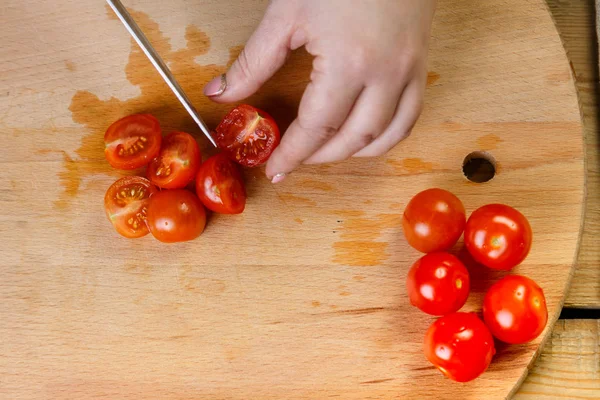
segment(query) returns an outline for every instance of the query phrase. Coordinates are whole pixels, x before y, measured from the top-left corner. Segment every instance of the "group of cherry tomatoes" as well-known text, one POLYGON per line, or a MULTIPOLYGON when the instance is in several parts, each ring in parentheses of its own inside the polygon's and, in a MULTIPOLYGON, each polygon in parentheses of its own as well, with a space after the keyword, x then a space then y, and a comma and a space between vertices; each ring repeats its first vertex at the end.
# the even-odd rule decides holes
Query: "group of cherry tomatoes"
POLYGON ((203 232, 206 224, 206 208, 214 212, 226 214, 238 214, 243 212, 246 204, 246 190, 238 165, 253 167, 264 163, 279 143, 280 135, 277 125, 270 115, 249 105, 240 105, 228 113, 215 130, 214 137, 221 152, 208 158, 203 163, 199 145, 189 133, 173 132, 163 137, 158 119, 149 114, 136 114, 125 117, 113 123, 105 133, 105 156, 112 167, 123 170, 134 170, 146 166, 146 177, 128 176, 117 180, 106 192, 104 202, 106 214, 118 233, 129 238, 138 238, 151 233, 159 241, 168 243, 193 240, 203 232))
POLYGON ((465 382, 475 379, 487 369, 495 353, 494 338, 509 344, 519 344, 528 342, 540 335, 546 325, 548 316, 543 290, 532 280, 522 275, 509 275, 492 285, 485 296, 483 306, 483 321, 474 313, 459 312, 467 300, 470 289, 470 278, 468 270, 458 258, 447 252, 453 247, 464 232, 465 247, 475 261, 489 268, 508 271, 522 262, 531 250, 532 232, 528 220, 518 211, 510 206, 499 204, 486 205, 474 211, 467 221, 464 205, 455 195, 447 191, 435 188, 418 193, 408 204, 403 215, 403 229, 408 243, 417 250, 427 254, 420 258, 410 269, 407 280, 407 291, 411 303, 427 314, 441 316, 430 327, 425 334, 424 349, 426 358, 450 379, 460 382, 465 382))

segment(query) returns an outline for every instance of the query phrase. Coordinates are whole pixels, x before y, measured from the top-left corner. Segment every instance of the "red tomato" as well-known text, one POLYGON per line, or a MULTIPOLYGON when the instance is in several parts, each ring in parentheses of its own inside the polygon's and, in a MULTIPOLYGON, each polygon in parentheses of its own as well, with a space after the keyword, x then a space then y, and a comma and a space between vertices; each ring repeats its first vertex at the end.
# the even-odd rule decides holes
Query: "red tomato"
POLYGON ((409 272, 407 282, 407 290, 411 303, 422 311, 431 315, 444 315, 458 311, 465 303, 468 297, 470 288, 470 278, 467 270, 460 260, 451 254, 442 252, 428 254, 419 259, 412 267, 409 272))
POLYGON ((148 227, 153 236, 161 242, 169 243, 187 241, 197 238, 204 230, 206 223, 206 213, 204 208, 197 196, 187 190, 179 189, 160 191, 152 196, 148 205, 147 218, 148 227))
POLYGON ((271 154, 278 145, 280 140, 280 133, 277 125, 271 116, 265 112, 248 105, 240 105, 232 110, 220 123, 215 130, 216 134, 215 139, 219 147, 233 160, 244 166, 253 167, 262 164, 267 161, 271 154))
POLYGON ((164 189, 180 189, 186 187, 194 178, 201 163, 200 149, 195 139, 187 133, 181 132, 172 132, 163 139, 163 143, 158 156, 153 159, 148 166, 147 175, 151 182, 157 186, 164 189))
POLYGON ((154 194, 157 190, 147 179, 135 176, 121 178, 110 186, 105 195, 104 202, 105 210, 106 214, 116 230, 120 235, 130 238, 136 238, 144 236, 149 233, 146 223, 147 209, 150 195, 154 194))
POLYGON ((530 251, 532 240, 532 233, 530 225, 526 218, 518 211, 506 205, 496 204, 491 204, 482 207, 473 212, 467 222, 465 230, 465 245, 469 252, 477 262, 494 269, 505 270, 510 270, 523 261, 530 251))
POLYGON ((494 336, 505 343, 518 344, 529 342, 539 336, 547 324, 548 315, 545 297, 542 289, 532 280, 526 277, 518 275, 513 275, 504 278, 494 284, 488 291, 484 299, 483 310, 484 321, 494 336))
POLYGON ((196 178, 196 191, 198 196, 204 205, 209 209, 215 212, 225 214, 238 214, 244 211, 246 199, 246 192, 242 177, 237 165, 232 162, 225 154, 220 153, 209 158, 201 165, 196 178))
POLYGON ((483 322, 473 313, 458 312, 444 316, 435 321, 427 331, 425 337, 424 350, 426 358, 446 376, 451 379, 458 382, 466 382, 475 379, 487 369, 495 353, 494 340, 489 330, 483 322))
POLYGON ((138 114, 125 117, 115 122, 109 127, 104 136, 105 148, 105 156, 111 166, 118 169, 129 170, 139 168, 149 163, 151 159, 158 154, 161 144, 161 132, 158 120, 153 116, 149 114, 138 114))
POLYGON ((426 253, 449 250, 458 240, 464 229, 466 218, 465 209, 461 201, 453 194, 445 190, 434 188, 420 192, 410 200, 404 212, 402 223, 404 232, 409 245, 421 252, 426 253))

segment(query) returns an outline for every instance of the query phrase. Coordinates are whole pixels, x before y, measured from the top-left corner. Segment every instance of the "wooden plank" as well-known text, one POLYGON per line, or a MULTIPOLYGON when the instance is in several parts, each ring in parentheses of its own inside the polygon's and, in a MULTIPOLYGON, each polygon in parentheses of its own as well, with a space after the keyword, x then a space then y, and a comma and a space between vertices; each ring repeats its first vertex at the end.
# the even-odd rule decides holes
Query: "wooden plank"
POLYGON ((550 339, 546 344, 539 358, 513 400, 551 400, 600 399, 600 320, 560 320, 555 326, 550 339))
POLYGON ((598 54, 595 13, 595 0, 547 0, 565 47, 574 72, 577 89, 579 94, 583 117, 586 147, 587 175, 587 195, 584 226, 577 263, 569 294, 565 302, 566 307, 577 307, 600 308, 600 161, 600 140, 599 125, 600 117, 598 99, 599 95, 598 54))

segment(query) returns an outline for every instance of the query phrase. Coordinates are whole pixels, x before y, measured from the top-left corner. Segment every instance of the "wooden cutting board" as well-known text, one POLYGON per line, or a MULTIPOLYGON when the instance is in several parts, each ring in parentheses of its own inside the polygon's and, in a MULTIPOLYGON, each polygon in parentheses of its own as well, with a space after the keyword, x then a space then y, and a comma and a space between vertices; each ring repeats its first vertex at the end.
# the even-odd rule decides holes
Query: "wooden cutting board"
MULTIPOLYGON (((249 200, 243 216, 213 215, 203 236, 192 243, 163 245, 151 237, 128 241, 116 235, 103 212, 103 193, 121 173, 111 169, 103 158, 103 132, 113 120, 134 112, 153 112, 166 130, 183 129, 195 134, 206 150, 207 143, 121 25, 100 1, 59 0, 52 2, 5 0, 0 7, 0 136, 3 146, 0 156, 0 397, 8 399, 300 399, 307 398, 498 399, 508 397, 523 379, 549 329, 533 343, 519 346, 501 346, 489 371, 474 383, 458 384, 448 381, 423 358, 423 334, 433 319, 410 306, 404 288, 406 272, 419 255, 404 242, 400 225, 402 209, 417 191, 436 186, 459 194, 469 212, 488 202, 504 202, 519 208, 531 221, 535 239, 529 258, 514 271, 528 275, 544 288, 548 301, 551 327, 558 316, 569 283, 578 244, 584 194, 584 164, 579 110, 566 56, 543 0, 441 1, 431 45, 426 109, 412 136, 385 157, 300 169, 279 186, 270 185, 260 169, 246 172, 249 200), (473 151, 487 151, 498 163, 495 179, 479 185, 463 177, 462 160, 473 151)), ((230 107, 211 104, 200 91, 209 79, 225 70, 260 19, 266 1, 130 0, 128 5, 209 124, 214 126, 230 107)), ((286 67, 249 102, 272 112, 284 127, 292 120, 312 62, 304 52, 295 53, 286 67)), ((474 284, 466 310, 479 311, 484 291, 502 274, 469 264, 474 284)))

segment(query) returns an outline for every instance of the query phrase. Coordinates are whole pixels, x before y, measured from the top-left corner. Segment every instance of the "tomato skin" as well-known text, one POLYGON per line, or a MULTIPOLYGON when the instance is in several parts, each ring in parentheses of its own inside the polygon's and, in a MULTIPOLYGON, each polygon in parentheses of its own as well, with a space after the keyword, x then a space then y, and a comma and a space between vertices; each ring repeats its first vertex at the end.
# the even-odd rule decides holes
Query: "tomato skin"
POLYGON ((425 335, 424 350, 426 358, 447 377, 458 382, 468 382, 478 377, 488 368, 495 353, 494 340, 488 328, 474 313, 457 312, 441 317, 430 326, 425 335))
POLYGON ((104 203, 106 215, 113 225, 116 231, 121 235, 128 238, 138 238, 147 235, 149 231, 146 225, 147 208, 149 201, 149 197, 158 191, 147 179, 135 176, 128 176, 118 180, 111 185, 105 194, 104 203))
POLYGON ((209 158, 201 165, 196 178, 196 193, 204 205, 209 209, 215 212, 225 214, 238 214, 243 212, 245 208, 246 198, 246 192, 242 176, 236 164, 232 161, 224 153, 219 153, 209 158))
POLYGON ((538 337, 544 329, 547 323, 548 315, 546 302, 543 290, 532 280, 522 275, 512 275, 505 277, 493 285, 488 291, 484 299, 483 312, 484 321, 494 336, 501 341, 511 344, 520 344, 529 342, 538 337))
POLYGON ((153 116, 149 114, 133 114, 125 117, 111 124, 105 133, 104 137, 105 147, 105 156, 110 165, 115 168, 125 170, 137 169, 146 165, 157 155, 160 149, 162 139, 160 125, 157 119, 153 116))
POLYGON ((402 224, 405 236, 409 244, 418 251, 425 253, 449 250, 459 239, 463 231, 466 220, 465 208, 461 201, 453 194, 443 189, 433 188, 419 193, 412 198, 406 207, 403 216, 402 224))
POLYGON ((451 254, 443 252, 437 252, 425 255, 415 262, 409 272, 406 285, 408 294, 411 304, 428 314, 439 316, 444 315, 458 311, 466 302, 470 291, 470 279, 468 271, 459 259, 451 254))
POLYGON ((147 212, 147 222, 149 230, 156 239, 162 242, 169 243, 187 241, 197 238, 204 230, 206 223, 206 213, 202 204, 196 195, 186 190, 180 189, 175 190, 165 190, 154 194, 150 199, 147 212))
POLYGON ((215 130, 215 140, 219 148, 225 153, 234 161, 246 167, 254 167, 265 163, 278 145, 280 141, 280 134, 278 126, 272 117, 266 112, 246 104, 242 104, 229 112, 223 119, 215 130))
POLYGON ((490 268, 501 270, 510 270, 522 262, 527 256, 530 250, 532 241, 532 231, 529 223, 525 216, 515 209, 509 206, 500 204, 489 204, 478 209, 471 214, 465 228, 465 244, 468 251, 476 261, 490 268))
POLYGON ((201 155, 199 147, 196 140, 189 134, 184 132, 172 132, 163 138, 162 146, 159 153, 150 163, 147 170, 147 176, 153 184, 163 189, 181 189, 186 187, 194 178, 201 164, 201 155))

